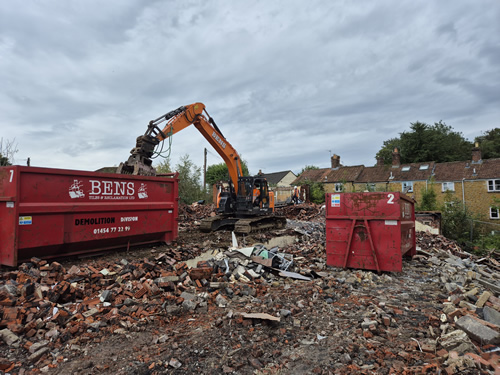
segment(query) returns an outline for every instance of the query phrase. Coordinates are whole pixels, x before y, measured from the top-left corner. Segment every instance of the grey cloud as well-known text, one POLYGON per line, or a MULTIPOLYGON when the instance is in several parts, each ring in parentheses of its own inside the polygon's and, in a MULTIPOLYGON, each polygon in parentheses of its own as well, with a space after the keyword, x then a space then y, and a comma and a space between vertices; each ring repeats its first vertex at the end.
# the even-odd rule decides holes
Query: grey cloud
MULTIPOLYGON (((493 0, 478 0, 477 7, 461 0, 449 4, 381 1, 348 3, 318 1, 280 3, 256 1, 252 7, 245 3, 218 1, 208 2, 194 1, 118 2, 28 2, 23 8, 0 3, 0 121, 10 136, 21 138, 19 159, 28 150, 33 159, 54 166, 94 170, 103 165, 114 165, 127 158, 137 135, 142 134, 148 121, 181 105, 203 101, 225 135, 249 163, 251 169, 284 170, 307 164, 329 165, 329 149, 340 155, 345 163, 370 164, 383 141, 409 129, 409 123, 421 119, 431 123, 442 119, 458 131, 469 130, 471 119, 477 119, 477 133, 496 126, 499 115, 497 90, 499 50, 497 41, 499 4, 493 0), (46 150, 54 148, 68 157, 53 160, 46 150)), ((194 130, 185 130, 174 137, 173 164, 188 151, 197 165, 202 165, 202 148, 211 146, 194 130)))

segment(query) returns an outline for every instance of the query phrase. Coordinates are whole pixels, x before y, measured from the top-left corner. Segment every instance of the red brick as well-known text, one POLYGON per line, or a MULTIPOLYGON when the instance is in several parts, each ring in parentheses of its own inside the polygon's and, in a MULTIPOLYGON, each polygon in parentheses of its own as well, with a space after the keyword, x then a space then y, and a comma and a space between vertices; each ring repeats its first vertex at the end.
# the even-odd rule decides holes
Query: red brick
POLYGON ((436 355, 439 357, 443 357, 447 355, 448 353, 449 352, 445 349, 440 349, 440 350, 436 352, 436 355))
POLYGON ((194 268, 190 270, 189 271, 189 275, 192 280, 209 279, 213 272, 213 268, 194 268))
POLYGON ((469 352, 470 353, 466 353, 464 356, 468 357, 472 359, 477 363, 486 368, 488 368, 492 365, 489 362, 477 355, 469 352))

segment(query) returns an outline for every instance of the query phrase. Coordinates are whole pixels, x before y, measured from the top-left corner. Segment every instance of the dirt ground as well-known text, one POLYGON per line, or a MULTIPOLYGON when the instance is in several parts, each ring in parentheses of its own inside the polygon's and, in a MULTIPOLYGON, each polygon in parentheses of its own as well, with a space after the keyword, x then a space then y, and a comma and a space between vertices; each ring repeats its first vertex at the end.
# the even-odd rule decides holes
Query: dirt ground
MULTIPOLYGON (((278 250, 294 256, 294 270, 312 279, 300 280, 270 272, 261 277, 246 281, 213 275, 210 284, 200 287, 191 285, 181 291, 196 298, 194 306, 181 303, 187 297, 163 304, 156 314, 135 321, 133 325, 121 325, 115 320, 103 321, 98 325, 92 325, 82 334, 61 338, 49 345, 50 351, 36 362, 27 361, 30 354, 23 345, 17 348, 0 343, 0 357, 17 365, 8 371, 13 374, 121 374, 125 375, 172 374, 387 374, 437 373, 440 366, 436 349, 426 350, 425 341, 436 339, 443 302, 447 297, 437 279, 439 274, 423 260, 405 260, 402 273, 382 273, 326 267, 324 216, 309 215, 299 208, 285 230, 258 234, 238 239, 243 246, 267 242, 274 238, 283 238, 287 244, 278 250), (302 216, 308 216, 308 220, 296 220, 302 216), (245 316, 245 313, 266 315, 245 316)), ((226 251, 231 245, 231 232, 201 233, 193 225, 183 223, 175 244, 150 247, 86 258, 59 261, 65 269, 90 263, 100 267, 123 260, 146 259, 154 262, 158 255, 174 250, 182 254, 185 261, 207 251, 226 251)), ((136 303, 153 303, 144 299, 136 303)))

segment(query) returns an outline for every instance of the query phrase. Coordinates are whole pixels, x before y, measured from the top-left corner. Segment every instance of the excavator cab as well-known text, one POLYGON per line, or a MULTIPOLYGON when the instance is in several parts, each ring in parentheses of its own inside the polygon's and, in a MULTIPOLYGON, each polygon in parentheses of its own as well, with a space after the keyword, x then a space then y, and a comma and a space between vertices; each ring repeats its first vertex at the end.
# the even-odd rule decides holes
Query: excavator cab
POLYGON ((266 179, 261 177, 238 177, 238 193, 236 199, 236 213, 244 215, 253 215, 261 213, 264 214, 272 210, 268 188, 268 184, 266 179))
POLYGON ((238 192, 236 193, 231 181, 228 189, 219 193, 217 209, 217 213, 222 214, 236 214, 241 217, 248 216, 253 216, 261 214, 265 214, 274 210, 274 201, 272 192, 269 192, 267 180, 261 177, 238 177, 238 192))

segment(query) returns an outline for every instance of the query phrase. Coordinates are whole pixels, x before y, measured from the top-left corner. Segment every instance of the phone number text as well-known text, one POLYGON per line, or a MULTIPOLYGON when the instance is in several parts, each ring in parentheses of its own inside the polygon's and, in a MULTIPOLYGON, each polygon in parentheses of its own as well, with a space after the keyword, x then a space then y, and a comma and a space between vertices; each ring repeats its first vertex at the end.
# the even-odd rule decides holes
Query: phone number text
POLYGON ((115 227, 101 228, 97 228, 93 230, 93 233, 96 234, 102 234, 120 232, 127 232, 131 230, 131 227, 129 226, 125 226, 123 227, 115 227))

